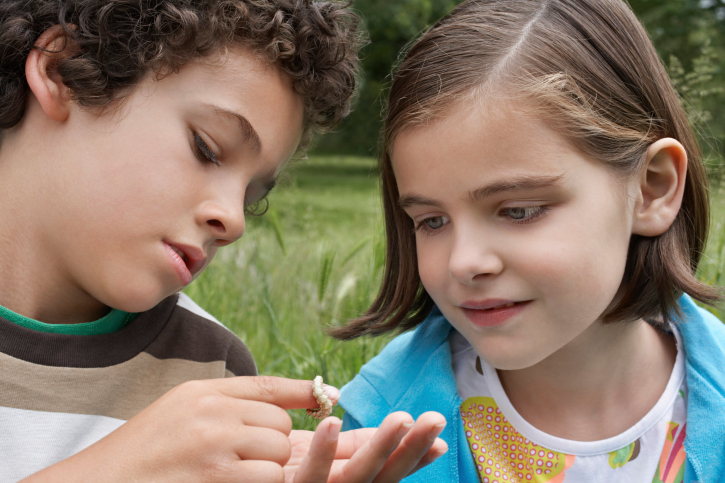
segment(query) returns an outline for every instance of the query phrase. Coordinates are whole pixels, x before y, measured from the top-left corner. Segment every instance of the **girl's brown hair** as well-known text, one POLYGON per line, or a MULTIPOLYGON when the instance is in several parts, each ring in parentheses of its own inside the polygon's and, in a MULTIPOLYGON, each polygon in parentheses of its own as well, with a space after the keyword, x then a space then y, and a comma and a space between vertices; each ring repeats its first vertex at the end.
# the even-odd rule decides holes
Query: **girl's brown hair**
POLYGON ((677 298, 684 292, 705 303, 717 302, 720 291, 698 281, 694 275, 707 238, 709 214, 708 181, 697 142, 678 97, 647 33, 624 1, 619 0, 467 0, 420 37, 407 52, 392 80, 384 125, 380 163, 387 241, 386 269, 379 295, 364 315, 330 332, 338 338, 349 339, 365 334, 379 335, 396 329, 407 330, 423 321, 435 304, 421 285, 418 271, 413 223, 398 204, 399 195, 390 158, 391 147, 400 131, 441 119, 447 114, 495 91, 526 99, 526 105, 589 156, 602 162, 618 175, 627 176, 641 169, 648 145, 663 137, 673 137, 684 145, 689 160, 683 204, 674 222, 664 234, 654 237, 633 236, 630 243, 621 299, 604 320, 669 319, 677 312, 677 298))
POLYGON ((22 119, 29 89, 25 76, 25 62, 38 37, 46 30, 56 25, 62 26, 73 45, 73 53, 59 60, 57 70, 78 104, 91 108, 104 108, 123 98, 151 71, 161 76, 176 71, 191 60, 219 52, 232 43, 241 43, 263 56, 291 78, 294 88, 303 100, 305 128, 301 148, 309 141, 312 134, 336 126, 349 112, 359 66, 358 53, 363 39, 358 29, 359 17, 347 8, 348 3, 338 0, 1 0, 0 5, 0 131, 13 127, 22 119))

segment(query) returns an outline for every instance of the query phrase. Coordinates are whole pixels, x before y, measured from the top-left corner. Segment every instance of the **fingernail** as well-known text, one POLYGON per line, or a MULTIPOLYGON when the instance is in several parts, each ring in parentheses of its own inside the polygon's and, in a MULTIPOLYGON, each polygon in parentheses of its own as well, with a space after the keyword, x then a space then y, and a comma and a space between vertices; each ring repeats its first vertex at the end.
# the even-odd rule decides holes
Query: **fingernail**
POLYGON ((339 400, 341 396, 340 390, 335 387, 323 383, 322 387, 323 391, 327 397, 331 400, 336 404, 339 400))
POLYGON ((436 459, 444 455, 448 452, 448 451, 447 447, 445 450, 436 451, 434 454, 433 458, 436 459))
POLYGON ((446 425, 446 423, 441 423, 434 425, 429 436, 429 440, 433 443, 440 434, 441 434, 444 429, 446 425))
POLYGON ((400 427, 396 435, 398 440, 402 440, 402 439, 408 432, 412 426, 413 426, 414 422, 403 422, 400 427))
POLYGON ((339 437, 340 431, 342 425, 342 421, 337 418, 332 417, 333 421, 330 424, 328 430, 328 436, 331 441, 337 441, 339 437))

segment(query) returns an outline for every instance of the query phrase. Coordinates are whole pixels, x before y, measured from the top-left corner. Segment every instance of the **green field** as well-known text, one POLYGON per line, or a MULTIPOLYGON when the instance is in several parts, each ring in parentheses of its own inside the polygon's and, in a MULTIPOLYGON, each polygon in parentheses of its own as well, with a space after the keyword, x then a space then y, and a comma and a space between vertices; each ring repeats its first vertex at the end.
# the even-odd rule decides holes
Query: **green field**
MULTIPOLYGON (((278 189, 270 196, 270 211, 262 217, 247 219, 247 231, 240 242, 222 250, 207 270, 184 291, 239 335, 252 351, 261 374, 307 379, 321 373, 327 382, 340 387, 354 376, 363 364, 383 348, 389 338, 366 339, 345 343, 335 341, 325 335, 322 328, 331 324, 338 324, 361 313, 375 295, 383 264, 382 221, 375 161, 369 158, 315 157, 291 166, 278 189)), ((721 286, 725 281, 723 267, 724 231, 725 199, 717 198, 713 203, 713 237, 702 265, 702 277, 721 286)), ((308 429, 315 426, 315 421, 305 416, 303 411, 292 411, 295 427, 308 429)))

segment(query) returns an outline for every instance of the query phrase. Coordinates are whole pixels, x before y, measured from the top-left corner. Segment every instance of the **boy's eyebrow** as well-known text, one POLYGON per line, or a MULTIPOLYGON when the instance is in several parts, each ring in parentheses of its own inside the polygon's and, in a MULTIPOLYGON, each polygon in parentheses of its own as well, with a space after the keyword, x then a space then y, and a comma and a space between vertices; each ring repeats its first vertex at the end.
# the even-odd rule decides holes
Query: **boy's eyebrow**
MULTIPOLYGON (((554 176, 532 176, 528 175, 520 176, 505 180, 494 182, 476 189, 469 192, 469 198, 475 201, 498 194, 503 192, 539 189, 551 187, 560 183, 564 176, 564 174, 554 176)), ((414 205, 421 205, 437 207, 442 207, 441 203, 436 200, 417 195, 405 195, 400 197, 398 203, 402 210, 414 205)))
POLYGON ((261 152, 262 146, 259 136, 249 121, 241 115, 237 113, 212 104, 211 106, 216 112, 227 115, 232 116, 238 120, 240 129, 245 142, 248 143, 253 150, 255 154, 259 154, 261 152))

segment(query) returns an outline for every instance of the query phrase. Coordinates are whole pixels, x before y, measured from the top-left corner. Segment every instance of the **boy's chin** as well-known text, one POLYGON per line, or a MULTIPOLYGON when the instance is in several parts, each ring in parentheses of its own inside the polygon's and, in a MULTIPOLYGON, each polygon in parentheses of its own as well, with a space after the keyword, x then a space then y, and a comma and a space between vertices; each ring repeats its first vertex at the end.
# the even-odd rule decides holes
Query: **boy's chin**
POLYGON ((101 301, 107 306, 122 311, 132 313, 139 313, 147 311, 151 309, 168 297, 180 291, 180 289, 174 290, 163 290, 147 288, 139 290, 139 287, 124 287, 110 297, 105 298, 101 301))

